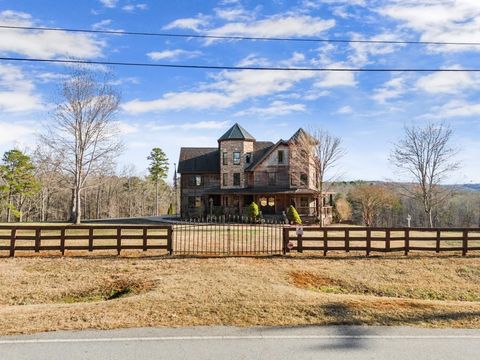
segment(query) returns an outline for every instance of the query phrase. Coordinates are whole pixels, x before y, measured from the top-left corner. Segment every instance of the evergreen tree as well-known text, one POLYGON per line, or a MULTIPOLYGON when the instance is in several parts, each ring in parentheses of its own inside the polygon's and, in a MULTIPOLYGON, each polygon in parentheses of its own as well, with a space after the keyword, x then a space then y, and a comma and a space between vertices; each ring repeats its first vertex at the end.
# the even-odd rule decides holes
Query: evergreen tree
POLYGON ((35 168, 29 156, 18 150, 10 150, 4 154, 0 168, 0 177, 2 180, 2 184, 0 187, 0 192, 4 193, 6 198, 7 216, 7 222, 10 222, 12 213, 22 222, 22 211, 26 199, 34 195, 39 191, 40 186, 34 175, 35 168))
POLYGON ((296 224, 301 225, 302 223, 301 219, 297 211, 293 205, 292 205, 288 208, 287 215, 287 216, 291 224, 296 224))
POLYGON ((159 214, 159 186, 160 182, 164 180, 167 176, 168 170, 169 168, 168 163, 168 159, 165 154, 161 148, 153 148, 150 154, 147 158, 150 162, 149 171, 150 178, 155 184, 155 215, 158 216, 159 214))

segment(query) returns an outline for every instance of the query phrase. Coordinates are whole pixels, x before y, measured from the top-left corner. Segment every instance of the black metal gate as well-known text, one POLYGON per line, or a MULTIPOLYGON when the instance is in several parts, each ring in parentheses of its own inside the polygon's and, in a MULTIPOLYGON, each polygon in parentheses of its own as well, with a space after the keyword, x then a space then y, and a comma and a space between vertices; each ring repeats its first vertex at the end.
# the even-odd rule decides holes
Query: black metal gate
POLYGON ((283 250, 283 223, 275 219, 257 221, 247 218, 238 216, 229 218, 223 217, 211 217, 203 219, 191 219, 175 223, 173 227, 173 254, 178 255, 230 256, 267 255, 282 254, 283 250))

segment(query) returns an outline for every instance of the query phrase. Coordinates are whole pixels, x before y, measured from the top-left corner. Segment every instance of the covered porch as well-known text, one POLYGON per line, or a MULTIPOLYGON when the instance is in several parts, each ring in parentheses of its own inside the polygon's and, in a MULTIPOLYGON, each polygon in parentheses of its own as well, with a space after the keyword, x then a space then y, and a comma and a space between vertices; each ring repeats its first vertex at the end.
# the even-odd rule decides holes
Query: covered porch
POLYGON ((248 206, 253 202, 257 204, 263 216, 281 216, 288 208, 291 204, 295 207, 302 218, 309 218, 312 220, 318 219, 317 208, 317 201, 322 201, 322 214, 327 223, 331 222, 333 199, 331 194, 320 200, 315 190, 309 189, 271 189, 252 188, 248 189, 220 189, 212 191, 205 195, 205 215, 244 215, 248 206))

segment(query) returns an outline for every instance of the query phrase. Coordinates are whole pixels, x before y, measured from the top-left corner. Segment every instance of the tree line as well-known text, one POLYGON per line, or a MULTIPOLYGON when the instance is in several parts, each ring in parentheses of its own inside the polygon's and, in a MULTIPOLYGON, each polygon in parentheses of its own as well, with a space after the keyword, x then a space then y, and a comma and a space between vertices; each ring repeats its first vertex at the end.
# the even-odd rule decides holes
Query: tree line
POLYGON ((89 219, 142 216, 173 212, 176 197, 173 188, 165 182, 168 171, 168 160, 164 152, 159 148, 154 148, 148 158, 150 162, 149 174, 145 176, 136 175, 132 168, 117 173, 116 160, 124 148, 117 126, 116 117, 121 97, 112 86, 110 74, 94 72, 86 68, 79 67, 73 69, 70 75, 61 88, 56 107, 44 132, 39 135, 38 146, 31 155, 14 148, 4 154, 0 166, 0 221, 69 221, 73 223, 79 223, 85 218, 89 219))

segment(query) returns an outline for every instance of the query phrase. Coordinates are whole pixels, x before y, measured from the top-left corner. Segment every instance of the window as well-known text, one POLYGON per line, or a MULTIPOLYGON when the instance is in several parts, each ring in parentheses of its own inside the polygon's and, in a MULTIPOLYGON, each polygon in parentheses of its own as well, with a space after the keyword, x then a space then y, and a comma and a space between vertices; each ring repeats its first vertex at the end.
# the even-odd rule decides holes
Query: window
POLYGON ((201 197, 197 196, 189 196, 188 199, 188 207, 191 208, 200 208, 201 206, 201 197))
POLYGON ((202 184, 202 177, 199 175, 193 175, 189 177, 189 185, 192 186, 201 186, 202 184))
POLYGON ((280 150, 277 152, 278 164, 284 164, 284 152, 283 150, 280 150))
POLYGON ((308 159, 308 154, 306 150, 301 150, 301 156, 306 159, 307 157, 308 159))
POLYGON ((240 152, 233 152, 233 164, 235 165, 239 165, 240 163, 240 152))
POLYGON ((276 173, 268 173, 268 185, 274 186, 275 184, 276 186, 276 173))
POLYGON ((222 182, 223 186, 227 186, 228 184, 228 173, 223 173, 223 177, 222 182))
POLYGON ((233 176, 233 185, 236 186, 240 186, 240 173, 234 173, 233 176))
POLYGON ((246 164, 250 164, 252 159, 252 155, 251 153, 247 153, 245 157, 245 162, 246 164))
POLYGON ((300 200, 300 207, 305 208, 309 207, 309 201, 308 197, 301 197, 300 200))
POLYGON ((301 185, 308 186, 308 175, 305 173, 301 173, 300 176, 300 181, 301 185))
POLYGON ((223 165, 228 165, 228 154, 227 152, 223 152, 222 157, 223 161, 223 165))

